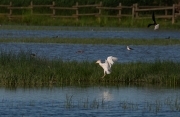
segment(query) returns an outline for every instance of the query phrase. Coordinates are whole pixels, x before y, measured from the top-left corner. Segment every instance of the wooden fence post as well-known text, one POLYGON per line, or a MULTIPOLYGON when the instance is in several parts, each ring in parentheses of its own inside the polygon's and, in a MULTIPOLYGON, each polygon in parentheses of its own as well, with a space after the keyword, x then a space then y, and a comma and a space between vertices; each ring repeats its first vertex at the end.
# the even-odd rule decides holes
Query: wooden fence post
MULTIPOLYGON (((119 9, 119 15, 118 13, 119 17, 119 21, 121 21, 121 9, 119 9)), ((122 8, 122 4, 120 2, 119 4, 119 8, 122 8)))
POLYGON ((135 4, 133 4, 132 7, 132 19, 134 19, 135 11, 135 4))
POLYGON ((30 2, 31 12, 31 16, 33 13, 33 1, 30 2))
MULTIPOLYGON (((101 8, 99 8, 99 16, 98 16, 100 19, 100 15, 102 14, 101 8)), ((102 7, 102 0, 99 5, 99 7, 102 7)))
MULTIPOLYGON (((11 7, 10 9, 9 14, 9 20, 11 20, 12 11, 11 7)), ((12 2, 10 2, 10 7, 12 6, 12 2)))
MULTIPOLYGON (((167 8, 165 11, 165 15, 167 15, 167 8)), ((167 7, 167 3, 165 6, 167 7)))
MULTIPOLYGON (((56 12, 54 8, 53 7, 53 16, 54 16, 56 12)), ((53 0, 52 5, 54 7, 55 7, 55 2, 53 0)))
MULTIPOLYGON (((33 10, 33 6, 34 8, 45 7, 50 7, 50 11, 52 8, 52 13, 44 14, 34 14, 35 15, 45 15, 52 16, 53 18, 57 17, 61 17, 72 18, 70 17, 76 18, 76 21, 78 21, 80 16, 89 16, 89 15, 98 17, 99 22, 103 12, 102 12, 105 8, 105 10, 109 10, 112 9, 118 11, 117 15, 111 16, 113 15, 109 15, 106 17, 114 17, 119 19, 120 22, 123 16, 131 16, 131 15, 127 14, 123 14, 122 16, 122 9, 125 8, 132 8, 132 14, 132 19, 140 17, 138 16, 139 12, 144 11, 162 10, 166 11, 165 12, 165 15, 159 18, 165 18, 163 19, 172 18, 172 24, 174 24, 176 20, 176 16, 180 16, 178 12, 177 15, 176 15, 175 10, 179 8, 180 7, 176 4, 173 4, 171 8, 171 6, 168 7, 166 4, 167 7, 157 7, 157 8, 154 6, 150 7, 144 6, 139 6, 139 9, 137 3, 133 4, 131 7, 127 6, 122 6, 122 5, 120 2, 118 6, 114 7, 103 7, 102 2, 102 0, 99 4, 87 5, 78 5, 78 2, 76 2, 75 6, 72 6, 72 8, 68 7, 54 7, 56 6, 54 1, 53 0, 52 5, 33 5, 33 1, 31 1, 30 4, 30 6, 13 6, 11 1, 9 4, 10 5, 0 5, 1 6, 5 7, 10 11, 5 13, 4 13, 6 17, 10 20, 14 18, 18 18, 23 16, 22 15, 14 14, 13 15, 13 10, 16 9, 20 10, 27 9, 31 9, 31 15, 33 15, 33 10), (96 10, 99 10, 99 13, 95 12, 96 13, 86 14, 88 13, 83 14, 79 14, 78 8, 82 8, 80 7, 96 7, 96 10), (56 10, 59 9, 63 9, 74 10, 72 11, 77 13, 73 13, 72 16, 58 16, 58 14, 56 14, 56 10), (168 10, 172 10, 172 14, 170 15, 168 15, 168 10), (77 11, 74 11, 75 10, 77 11)), ((1 16, 5 16, 2 14, 0 14, 1 16)), ((179 10, 178 11, 179 13, 179 10)))
POLYGON ((172 15, 172 24, 176 23, 175 22, 175 4, 173 4, 172 15))
MULTIPOLYGON (((168 10, 167 9, 163 10, 165 11, 165 16, 167 16, 168 12, 168 10)), ((168 7, 167 2, 165 6, 168 7)), ((167 20, 166 18, 165 21, 167 20)))
POLYGON ((135 7, 135 18, 138 18, 138 12, 136 11, 138 8, 138 4, 136 2, 135 7))
POLYGON ((78 21, 78 2, 76 2, 76 9, 77 7, 76 12, 76 21, 78 21))

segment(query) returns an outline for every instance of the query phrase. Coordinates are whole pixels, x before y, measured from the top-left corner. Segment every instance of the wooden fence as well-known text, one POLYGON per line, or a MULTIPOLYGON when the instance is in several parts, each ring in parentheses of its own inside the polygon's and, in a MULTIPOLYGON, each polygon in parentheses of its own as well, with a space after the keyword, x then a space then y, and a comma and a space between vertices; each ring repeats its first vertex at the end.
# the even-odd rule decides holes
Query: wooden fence
POLYGON ((109 7, 103 6, 102 2, 98 3, 100 4, 83 5, 79 5, 77 1, 74 6, 70 7, 66 7, 58 6, 54 3, 56 2, 52 2, 52 4, 46 5, 36 5, 31 1, 29 6, 13 6, 12 2, 9 3, 9 5, 0 5, 0 8, 4 7, 4 8, 8 10, 10 12, 2 13, 0 10, 0 17, 8 17, 10 20, 14 18, 21 18, 24 16, 21 14, 15 14, 14 15, 13 10, 24 10, 28 9, 31 11, 30 15, 35 15, 42 16, 40 15, 48 16, 54 18, 74 18, 78 21, 79 17, 86 16, 90 16, 102 18, 100 17, 106 17, 119 18, 120 21, 121 19, 121 17, 132 17, 133 19, 136 18, 151 18, 151 14, 147 15, 145 15, 149 17, 141 16, 139 14, 140 12, 155 11, 165 11, 165 14, 160 15, 156 15, 157 18, 163 18, 168 19, 166 18, 172 19, 172 24, 175 23, 175 17, 176 19, 179 15, 180 17, 180 4, 174 4, 171 6, 138 6, 138 4, 137 3, 130 6, 124 6, 120 3, 115 7, 109 7), (32 11, 36 8, 42 8, 40 7, 47 8, 52 11, 50 12, 52 13, 35 13, 32 11), (89 13, 80 14, 79 11, 82 9, 80 8, 94 8, 94 9, 99 12, 89 13), (66 15, 59 15, 55 12, 57 12, 57 10, 69 10, 74 12, 74 14, 66 15), (116 12, 119 12, 115 15, 111 15, 103 14, 102 10, 112 10, 116 12), (131 11, 126 14, 123 14, 122 11, 128 9, 131 11), (167 11, 171 11, 169 15, 167 11))

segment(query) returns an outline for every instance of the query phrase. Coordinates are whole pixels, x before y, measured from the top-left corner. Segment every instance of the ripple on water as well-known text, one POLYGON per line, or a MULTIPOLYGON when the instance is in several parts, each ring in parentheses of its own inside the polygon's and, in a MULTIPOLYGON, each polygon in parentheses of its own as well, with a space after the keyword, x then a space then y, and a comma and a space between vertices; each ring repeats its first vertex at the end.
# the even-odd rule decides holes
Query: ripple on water
POLYGON ((176 45, 163 46, 149 45, 129 45, 135 50, 129 51, 128 51, 124 45, 102 45, 82 44, 52 44, 28 43, 0 43, 1 50, 11 51, 16 52, 25 51, 29 51, 36 54, 36 56, 43 57, 45 57, 49 59, 61 58, 66 61, 67 60, 73 60, 82 61, 86 60, 91 61, 95 61, 99 59, 105 60, 108 56, 114 56, 118 57, 118 61, 121 62, 127 62, 144 61, 165 60, 180 61, 180 55, 179 50, 180 52, 180 46, 176 45), (84 51, 80 53, 78 51, 84 51))
POLYGON ((0 29, 0 38, 6 39, 7 38, 15 38, 13 39, 20 38, 52 38, 56 37, 67 38, 113 38, 136 39, 155 39, 153 38, 160 39, 164 39, 168 37, 175 39, 179 39, 180 35, 179 31, 173 30, 160 30, 154 31, 154 30, 149 28, 147 29, 137 29, 131 28, 133 29, 119 28, 99 29, 94 27, 84 28, 72 28, 71 30, 65 29, 62 27, 57 28, 54 30, 53 31, 51 27, 48 28, 35 30, 29 29, 23 29, 19 30, 13 29, 0 29))
POLYGON ((30 88, 28 89, 18 88, 15 90, 11 90, 3 88, 0 88, 0 111, 1 115, 6 116, 43 116, 47 117, 52 116, 77 116, 75 117, 84 116, 96 116, 100 117, 109 116, 158 116, 156 117, 165 116, 175 116, 180 114, 178 105, 176 105, 176 101, 180 102, 179 101, 180 94, 179 88, 173 88, 151 87, 136 87, 132 86, 108 87, 98 86, 100 87, 82 87, 84 88, 76 87, 70 87, 54 87, 50 89, 46 88, 35 88, 37 89, 30 88))

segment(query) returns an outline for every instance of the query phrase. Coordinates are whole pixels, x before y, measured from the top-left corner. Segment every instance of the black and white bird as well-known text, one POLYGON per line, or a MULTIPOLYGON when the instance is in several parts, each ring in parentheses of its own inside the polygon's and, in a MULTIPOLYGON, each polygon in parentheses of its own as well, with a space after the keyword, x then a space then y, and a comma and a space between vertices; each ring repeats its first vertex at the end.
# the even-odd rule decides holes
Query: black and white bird
POLYGON ((127 45, 127 50, 134 50, 128 46, 127 45))
POLYGON ((160 29, 159 28, 159 24, 156 23, 154 12, 153 12, 152 16, 153 24, 148 24, 148 28, 149 27, 152 25, 154 25, 154 30, 160 29))
POLYGON ((84 53, 84 51, 83 50, 80 50, 76 51, 76 53, 84 53))
POLYGON ((118 58, 111 56, 110 56, 106 58, 108 59, 104 61, 106 62, 104 63, 102 63, 101 60, 97 60, 96 64, 97 62, 104 70, 104 75, 101 77, 104 78, 106 74, 110 74, 111 72, 111 68, 114 63, 114 62, 118 60, 118 58))
POLYGON ((30 54, 31 57, 35 57, 37 55, 33 53, 30 54))
POLYGON ((169 37, 165 38, 166 39, 170 39, 170 35, 169 37))

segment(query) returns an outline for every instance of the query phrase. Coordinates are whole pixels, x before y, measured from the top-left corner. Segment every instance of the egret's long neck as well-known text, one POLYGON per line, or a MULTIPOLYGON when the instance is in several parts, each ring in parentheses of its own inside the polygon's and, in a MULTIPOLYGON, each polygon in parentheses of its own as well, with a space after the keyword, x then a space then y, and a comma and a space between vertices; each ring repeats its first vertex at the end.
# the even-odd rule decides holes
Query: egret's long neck
POLYGON ((99 63, 100 67, 102 64, 100 61, 99 63))
POLYGON ((103 63, 99 62, 99 64, 102 68, 103 63))

